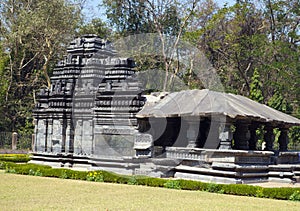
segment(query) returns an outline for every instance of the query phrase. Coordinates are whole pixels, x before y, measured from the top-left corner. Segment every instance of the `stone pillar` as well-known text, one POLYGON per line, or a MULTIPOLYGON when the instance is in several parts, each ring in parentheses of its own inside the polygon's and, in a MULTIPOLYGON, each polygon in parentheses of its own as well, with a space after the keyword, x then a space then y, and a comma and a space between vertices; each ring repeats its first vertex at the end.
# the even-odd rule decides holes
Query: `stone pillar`
POLYGON ((45 152, 46 143, 47 127, 47 120, 45 119, 41 119, 37 122, 36 136, 36 151, 39 152, 45 152))
POLYGON ((279 142, 279 150, 282 151, 287 151, 288 139, 288 128, 280 128, 280 134, 278 142, 279 142))
POLYGON ((221 122, 220 125, 219 132, 220 130, 219 136, 220 144, 219 149, 232 149, 232 134, 231 127, 232 123, 228 122, 221 122))
POLYGON ((15 132, 13 132, 12 135, 12 150, 17 150, 17 146, 18 134, 15 132))
POLYGON ((71 119, 67 119, 66 122, 67 122, 66 129, 66 136, 65 151, 67 153, 72 153, 73 151, 73 139, 72 134, 73 136, 72 125, 72 121, 71 119))
POLYGON ((35 133, 34 139, 34 143, 32 147, 33 147, 32 150, 33 152, 37 152, 37 144, 38 130, 38 120, 36 119, 33 120, 34 128, 34 135, 35 133))
POLYGON ((216 121, 215 119, 213 120, 207 120, 205 124, 207 129, 205 132, 205 136, 206 140, 204 145, 203 148, 212 149, 218 149, 218 148, 220 145, 220 121, 216 121))
POLYGON ((83 154, 87 155, 91 155, 93 151, 93 121, 89 119, 85 119, 84 121, 83 119, 82 134, 82 148, 83 154))
MULTIPOLYGON (((83 126, 82 128, 83 122, 82 120, 77 120, 76 122, 75 131, 74 140, 74 144, 73 149, 74 147, 74 153, 77 154, 81 154, 82 152, 82 132, 83 126)), ((95 131, 94 132, 95 134, 95 131)))
POLYGON ((62 145, 62 120, 57 119, 53 119, 52 131, 52 135, 51 150, 54 153, 60 153, 62 149, 61 147, 62 145))
POLYGON ((258 125, 252 124, 249 127, 250 132, 249 147, 250 150, 256 150, 257 139, 256 130, 258 129, 258 125))
POLYGON ((46 151, 49 152, 53 151, 52 150, 52 142, 53 126, 53 121, 51 118, 49 121, 48 119, 48 123, 47 136, 47 147, 46 151))
POLYGON ((62 119, 64 120, 60 120, 61 132, 62 141, 61 142, 61 147, 60 151, 64 153, 65 152, 66 140, 66 119, 62 119))
POLYGON ((249 127, 249 123, 239 121, 239 122, 236 123, 236 129, 234 135, 235 150, 236 149, 243 150, 247 150, 249 149, 249 145, 248 142, 250 138, 250 133, 248 127, 249 127))
POLYGON ((265 151, 272 151, 273 149, 274 136, 273 131, 273 127, 269 126, 265 126, 265 131, 266 131, 264 135, 264 141, 266 142, 266 146, 265 151))
POLYGON ((31 149, 33 152, 35 149, 35 134, 32 134, 32 138, 31 149))
POLYGON ((186 146, 189 148, 194 148, 196 147, 196 143, 199 131, 199 129, 200 119, 194 118, 196 119, 188 119, 187 121, 189 126, 187 132, 188 145, 186 146))
POLYGON ((44 146, 44 147, 43 151, 46 152, 47 152, 48 137, 48 120, 44 120, 45 129, 44 130, 44 136, 45 138, 44 143, 45 141, 44 146))

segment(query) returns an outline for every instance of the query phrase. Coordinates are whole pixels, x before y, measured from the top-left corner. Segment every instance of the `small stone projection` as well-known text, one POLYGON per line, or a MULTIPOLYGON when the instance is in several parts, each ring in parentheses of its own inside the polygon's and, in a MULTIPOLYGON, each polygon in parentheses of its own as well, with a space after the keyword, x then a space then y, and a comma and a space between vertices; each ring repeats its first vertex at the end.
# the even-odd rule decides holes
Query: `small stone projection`
POLYGON ((283 182, 299 182, 300 176, 300 152, 287 152, 288 136, 288 131, 291 126, 300 125, 300 120, 241 96, 205 90, 187 90, 179 92, 165 93, 152 93, 146 96, 136 76, 134 61, 130 58, 121 58, 109 42, 94 35, 85 35, 72 41, 67 49, 67 55, 55 67, 51 81, 51 89, 41 89, 37 97, 37 103, 33 113, 35 125, 35 136, 33 154, 31 162, 59 167, 81 168, 87 170, 105 170, 123 174, 136 175, 146 175, 156 177, 171 177, 222 183, 245 183, 270 181, 283 182), (259 127, 264 129, 265 151, 256 150, 257 141, 256 131, 259 127), (274 135, 272 131, 276 128, 280 129, 279 143, 279 151, 273 150, 274 135))

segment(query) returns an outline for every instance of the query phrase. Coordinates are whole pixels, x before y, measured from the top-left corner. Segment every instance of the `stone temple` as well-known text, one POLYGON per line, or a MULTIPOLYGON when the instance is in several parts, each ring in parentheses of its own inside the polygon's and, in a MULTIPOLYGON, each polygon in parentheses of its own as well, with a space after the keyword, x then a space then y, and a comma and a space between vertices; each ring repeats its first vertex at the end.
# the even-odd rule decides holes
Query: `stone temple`
POLYGON ((274 181, 281 182, 300 182, 300 152, 287 151, 288 137, 288 131, 290 127, 300 125, 300 120, 238 95, 229 94, 206 90, 187 90, 169 93, 153 93, 145 95, 136 76, 134 60, 127 58, 121 58, 108 42, 94 35, 86 35, 72 41, 67 49, 67 55, 56 67, 51 78, 51 89, 43 89, 39 92, 36 107, 34 111, 35 127, 35 136, 33 154, 31 162, 59 167, 78 168, 88 170, 96 170, 100 169, 123 174, 136 175, 145 175, 157 177, 170 177, 222 183, 244 183, 274 181), (256 150, 257 141, 256 130, 259 128, 264 131, 265 150, 256 150), (278 138, 279 150, 273 150, 274 131, 275 127, 281 132, 278 138))

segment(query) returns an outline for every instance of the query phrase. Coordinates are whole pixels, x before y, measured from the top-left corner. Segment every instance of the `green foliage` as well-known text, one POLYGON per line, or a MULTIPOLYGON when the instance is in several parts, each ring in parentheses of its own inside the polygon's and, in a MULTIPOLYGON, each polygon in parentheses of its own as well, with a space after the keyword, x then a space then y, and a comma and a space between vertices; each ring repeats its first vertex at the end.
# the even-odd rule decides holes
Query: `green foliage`
POLYGON ((43 176, 43 175, 40 170, 40 169, 35 170, 31 169, 28 171, 29 176, 30 175, 35 176, 43 176))
POLYGON ((251 99, 260 103, 263 103, 264 101, 264 99, 262 91, 262 84, 259 73, 257 69, 255 69, 253 73, 253 75, 251 79, 250 88, 250 96, 249 94, 250 99, 251 99))
POLYGON ((135 176, 131 176, 131 178, 130 176, 127 182, 127 184, 132 185, 137 185, 138 184, 137 180, 135 176))
MULTIPOLYGON (((9 72, 7 68, 7 67, 9 63, 9 58, 7 54, 4 51, 1 40, 0 42, 0 79, 1 77, 0 84, 0 105, 4 105, 8 93, 7 92, 9 86, 9 82, 8 78, 9 72)), ((0 130, 5 128, 9 125, 9 121, 8 120, 5 116, 5 108, 4 106, 0 106, 0 120, 1 118, 0 125, 0 130)))
POLYGON ((213 183, 209 183, 207 186, 206 191, 214 193, 217 193, 222 190, 224 191, 225 190, 221 189, 221 186, 217 184, 213 183))
POLYGON ((262 192, 263 196, 266 198, 277 199, 288 200, 293 193, 298 190, 299 192, 299 188, 296 189, 292 188, 285 188, 281 187, 283 188, 264 188, 262 192))
POLYGON ((68 179, 68 177, 67 170, 63 170, 61 173, 61 176, 58 178, 64 179, 68 179))
POLYGON ((153 32, 154 25, 151 21, 150 14, 145 11, 145 7, 146 3, 145 1, 137 0, 132 1, 116 0, 104 0, 103 5, 105 8, 107 17, 111 26, 115 27, 117 32, 122 36, 126 36, 134 34, 153 32))
POLYGON ((9 57, 7 53, 6 54, 3 48, 1 40, 0 42, 0 76, 2 80, 0 82, 0 102, 6 101, 5 100, 6 94, 7 89, 9 85, 9 81, 7 80, 8 72, 7 65, 8 67, 9 61, 9 57))
POLYGON ((289 200, 296 201, 300 201, 300 191, 298 190, 299 191, 294 191, 292 195, 290 195, 289 200))
MULTIPOLYGON (((72 1, 60 0, 46 1, 2 0, 0 11, 0 118, 0 129, 8 131, 16 130, 20 133, 32 132, 32 110, 34 106, 34 93, 41 87, 49 86, 49 76, 56 59, 63 54, 66 44, 77 34, 93 33, 105 38, 109 36, 125 36, 134 34, 159 32, 168 36, 177 36, 182 28, 184 39, 199 49, 205 54, 217 71, 226 91, 247 96, 260 103, 266 102, 275 109, 294 115, 299 107, 300 92, 299 31, 299 1, 295 0, 287 1, 276 0, 268 1, 260 1, 259 7, 252 1, 239 1, 231 6, 225 5, 220 9, 214 1, 197 2, 197 9, 193 11, 185 26, 182 25, 192 8, 186 4, 192 1, 157 1, 151 6, 151 1, 137 0, 104 0, 102 5, 112 30, 108 28, 105 22, 96 17, 88 23, 82 25, 80 8, 72 1)), ((171 63, 169 71, 181 75, 190 88, 202 88, 203 85, 191 67, 185 67, 187 71, 178 72, 180 67, 175 60, 171 61, 167 58, 159 58, 155 55, 133 55, 138 65, 138 70, 161 69, 167 69, 166 61, 171 63)), ((291 139, 294 143, 299 142, 298 132, 294 132, 291 139)))
POLYGON ((165 183, 164 184, 165 189, 166 188, 173 189, 181 189, 180 182, 181 181, 173 180, 169 180, 165 183))
POLYGON ((229 194, 245 196, 255 196, 257 195, 257 191, 260 187, 248 185, 238 184, 231 184, 227 185, 222 185, 222 188, 219 189, 223 189, 225 194, 229 194))
MULTIPOLYGON (((292 149, 297 149, 297 147, 300 147, 300 126, 295 126, 291 128, 289 132, 289 148, 292 149)), ((300 148, 298 149, 299 151, 300 149, 300 148)))
POLYGON ((0 27, 0 75, 1 79, 0 86, 0 119, 0 129, 4 131, 9 131, 24 132, 33 131, 32 118, 32 111, 34 107, 34 102, 35 92, 42 87, 50 87, 50 81, 49 74, 58 57, 64 52, 65 46, 73 37, 80 21, 80 9, 69 1, 63 0, 54 0, 50 1, 44 0, 34 1, 14 0, 16 1, 2 0, 0 8, 0 18, 1 22, 0 27), (3 65, 5 70, 3 73, 3 65))
POLYGON ((264 197, 263 190, 262 188, 257 188, 256 195, 254 196, 261 198, 263 198, 264 197))
POLYGON ((186 190, 196 190, 205 191, 207 189, 208 183, 203 183, 198 181, 186 180, 177 180, 181 182, 180 183, 181 189, 186 190))
POLYGON ((139 177, 141 178, 136 178, 138 186, 139 185, 143 185, 153 187, 164 187, 164 186, 166 182, 166 180, 165 179, 155 178, 143 177, 139 177))
POLYGON ((271 107, 279 111, 281 111, 285 113, 291 113, 292 111, 292 107, 282 95, 279 91, 275 91, 274 95, 269 99, 268 104, 271 107))
POLYGON ((0 157, 0 161, 13 162, 17 163, 21 163, 30 161, 30 155, 26 154, 1 154, 0 157))
POLYGON ((99 36, 101 38, 109 38, 111 39, 112 32, 108 27, 105 22, 103 22, 100 18, 97 18, 93 19, 89 22, 88 23, 81 26, 80 26, 78 34, 78 36, 81 36, 85 34, 95 34, 99 36))
POLYGON ((87 173, 87 178, 86 176, 87 181, 103 182, 104 181, 104 177, 101 171, 92 171, 87 173))
POLYGON ((6 173, 16 173, 16 170, 13 168, 7 167, 5 170, 6 173))

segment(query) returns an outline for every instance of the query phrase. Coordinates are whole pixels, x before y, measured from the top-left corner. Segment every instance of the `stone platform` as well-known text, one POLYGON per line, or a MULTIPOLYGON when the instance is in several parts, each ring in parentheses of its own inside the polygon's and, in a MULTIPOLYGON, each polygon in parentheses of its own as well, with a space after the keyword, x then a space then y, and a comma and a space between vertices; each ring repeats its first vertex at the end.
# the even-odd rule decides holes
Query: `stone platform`
POLYGON ((53 166, 51 167, 56 168, 69 168, 73 169, 86 171, 97 170, 103 170, 125 175, 142 175, 161 178, 170 177, 174 177, 174 170, 178 163, 175 159, 159 158, 142 158, 130 157, 100 156, 96 156, 76 155, 64 153, 60 154, 50 153, 32 153, 31 159, 30 163, 53 166))
POLYGON ((31 163, 35 163, 49 165, 58 168, 72 168, 82 170, 104 170, 126 175, 144 175, 162 178, 170 177, 208 182, 231 184, 246 184, 267 182, 286 183, 296 183, 300 182, 300 162, 297 163, 295 158, 298 152, 290 153, 280 153, 276 156, 274 152, 268 151, 225 150, 217 150, 193 148, 167 147, 165 157, 155 158, 120 157, 75 155, 64 153, 60 154, 50 153, 33 153, 32 159, 31 163), (289 154, 294 161, 294 164, 276 164, 282 157, 286 160, 289 154))
POLYGON ((293 153, 279 153, 278 157, 272 151, 257 151, 235 150, 214 150, 206 149, 169 147, 167 150, 167 158, 177 159, 180 164, 175 167, 175 172, 174 177, 178 178, 196 180, 207 182, 238 184, 253 183, 265 182, 269 181, 290 183, 299 182, 299 177, 300 161, 297 162, 295 157, 300 153, 295 152, 293 153), (293 160, 295 164, 276 164, 277 161, 284 161, 293 160))

